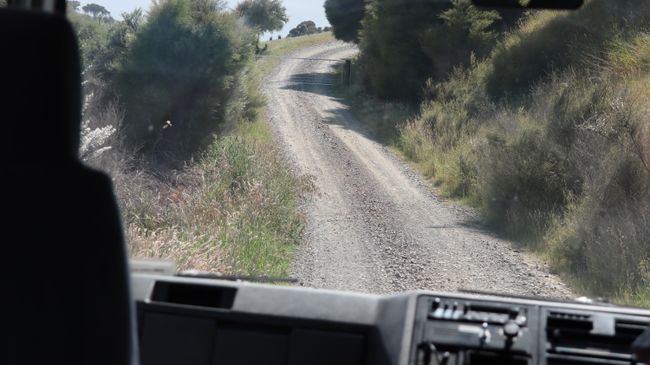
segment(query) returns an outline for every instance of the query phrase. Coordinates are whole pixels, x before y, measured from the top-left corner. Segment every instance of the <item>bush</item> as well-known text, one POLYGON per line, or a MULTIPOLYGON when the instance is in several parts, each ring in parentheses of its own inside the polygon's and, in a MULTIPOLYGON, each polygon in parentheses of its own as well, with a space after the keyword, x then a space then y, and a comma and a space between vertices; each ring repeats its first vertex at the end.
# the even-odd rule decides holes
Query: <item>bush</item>
POLYGON ((422 51, 431 59, 433 70, 432 76, 434 80, 444 80, 456 68, 469 66, 473 59, 478 58, 482 59, 487 55, 494 45, 498 35, 494 28, 501 18, 497 12, 480 10, 473 6, 469 1, 461 0, 453 0, 452 7, 442 12, 439 16, 443 23, 439 26, 427 29, 421 36, 422 51))
POLYGON ((332 24, 334 36, 338 39, 348 42, 358 42, 359 38, 359 31, 361 28, 361 21, 363 20, 365 13, 366 0, 326 0, 324 5, 326 16, 330 24, 332 24))
POLYGON ((288 37, 296 37, 313 34, 319 33, 323 30, 316 27, 316 24, 312 21, 303 21, 294 28, 289 31, 288 37))
POLYGON ((515 136, 505 139, 498 135, 489 135, 486 150, 479 162, 480 179, 482 183, 479 189, 488 223, 512 236, 520 238, 535 238, 536 234, 545 232, 548 222, 540 217, 549 217, 563 209, 566 203, 566 193, 571 190, 569 164, 551 143, 545 139, 543 131, 534 128, 524 129, 515 136), (532 232, 532 237, 525 236, 532 232))
POLYGON ((608 0, 590 0, 580 10, 562 13, 552 12, 535 13, 514 32, 507 37, 497 48, 492 59, 494 71, 487 81, 488 92, 495 98, 512 97, 525 94, 549 73, 561 71, 569 67, 579 68, 591 66, 602 59, 602 50, 614 39, 634 35, 648 23, 650 11, 650 4, 642 0, 626 0, 613 2, 608 0))
POLYGON ((650 248, 647 244, 647 240, 650 235, 650 207, 648 203, 647 172, 635 156, 619 148, 615 148, 607 153, 607 159, 597 180, 589 181, 586 192, 570 205, 563 219, 557 222, 547 236, 557 267, 580 278, 580 283, 585 291, 611 295, 621 298, 645 288, 650 282, 650 248))
POLYGON ((238 76, 251 61, 255 42, 254 32, 242 28, 234 14, 223 11, 220 1, 210 0, 193 1, 187 0, 166 0, 157 3, 151 8, 147 22, 138 33, 121 65, 116 84, 118 93, 126 111, 124 126, 127 143, 153 155, 169 152, 186 156, 197 151, 211 140, 211 136, 224 121, 228 105, 235 94, 238 76))
POLYGON ((69 10, 68 17, 76 31, 80 49, 86 92, 89 93, 100 92, 105 95, 112 95, 109 85, 115 75, 118 66, 124 56, 131 41, 144 20, 142 9, 137 9, 131 13, 123 13, 125 21, 117 22, 108 22, 69 10))
POLYGON ((437 17, 449 5, 428 1, 419 1, 411 3, 407 6, 400 0, 374 0, 368 4, 362 26, 360 46, 359 69, 363 76, 364 84, 370 92, 381 98, 414 101, 419 97, 424 83, 431 75, 432 64, 430 59, 422 50, 420 43, 421 34, 434 23, 442 23, 437 17))
MULTIPOLYGON (((487 55, 495 43, 498 35, 497 30, 506 25, 497 12, 480 10, 475 7, 467 0, 454 0, 451 4, 432 0, 405 3, 398 0, 373 0, 367 7, 361 33, 359 65, 363 78, 364 84, 370 92, 381 98, 412 102, 417 101, 423 96, 422 91, 427 80, 432 78, 436 82, 446 79, 455 68, 470 65, 473 60, 482 58, 487 55)), ((506 22, 514 21, 510 16, 506 22)))
POLYGON ((492 115, 496 113, 494 105, 488 100, 483 83, 484 75, 488 70, 487 63, 474 63, 474 68, 468 71, 456 69, 448 81, 441 83, 428 82, 425 92, 426 101, 422 103, 418 117, 400 128, 399 145, 408 157, 420 163, 427 174, 432 176, 438 184, 442 185, 443 191, 446 195, 467 199, 473 203, 478 203, 477 185, 478 181, 477 159, 481 142, 480 131, 486 127, 492 115))
POLYGON ((291 253, 299 241, 303 222, 297 210, 298 196, 310 187, 309 180, 297 180, 282 162, 279 151, 269 144, 246 140, 236 134, 219 138, 202 154, 197 164, 176 175, 170 174, 164 179, 148 179, 156 184, 143 184, 140 179, 140 189, 130 189, 126 213, 131 223, 129 231, 131 255, 137 257, 174 258, 180 270, 198 270, 249 275, 285 276, 289 274, 291 253))

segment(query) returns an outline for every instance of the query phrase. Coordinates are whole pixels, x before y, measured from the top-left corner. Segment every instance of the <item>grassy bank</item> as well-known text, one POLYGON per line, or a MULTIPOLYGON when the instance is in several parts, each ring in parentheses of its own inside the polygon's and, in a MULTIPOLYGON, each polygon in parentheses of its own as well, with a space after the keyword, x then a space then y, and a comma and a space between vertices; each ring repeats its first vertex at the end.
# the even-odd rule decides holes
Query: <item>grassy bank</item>
MULTIPOLYGON (((106 170, 113 176, 123 213, 131 257, 173 260, 180 268, 232 274, 282 276, 288 275, 294 249, 300 242, 303 220, 298 208, 300 197, 312 190, 308 178, 294 176, 283 159, 264 116, 264 101, 258 90, 262 77, 272 71, 282 57, 299 48, 333 40, 329 33, 270 42, 266 54, 258 58, 253 68, 246 70, 241 87, 249 108, 252 100, 256 100, 254 110, 244 113, 232 113, 243 116, 239 119, 227 121, 213 141, 197 158, 178 170, 157 169, 144 165, 119 148, 87 161, 91 164, 106 170)), ((113 140, 110 144, 117 146, 119 141, 113 140)))
POLYGON ((569 13, 536 12, 525 18, 519 26, 503 38, 487 58, 474 60, 467 68, 458 68, 444 81, 428 84, 424 91, 425 97, 414 116, 401 112, 405 107, 369 100, 354 90, 346 92, 360 118, 377 130, 378 135, 433 181, 444 195, 463 201, 481 211, 486 225, 520 245, 537 253, 568 281, 578 293, 609 297, 618 302, 649 306, 648 287, 650 283, 650 225, 648 111, 650 107, 650 66, 650 34, 646 31, 647 13, 638 9, 647 5, 639 1, 611 2, 591 0, 580 11, 569 13))
POLYGON ((217 138, 196 162, 176 173, 143 177, 140 185, 117 186, 121 196, 132 257, 163 258, 175 261, 181 269, 188 269, 237 274, 283 276, 288 274, 293 250, 299 242, 303 222, 298 210, 298 200, 309 188, 309 182, 292 175, 276 148, 266 124, 263 120, 244 121, 226 135, 217 138))

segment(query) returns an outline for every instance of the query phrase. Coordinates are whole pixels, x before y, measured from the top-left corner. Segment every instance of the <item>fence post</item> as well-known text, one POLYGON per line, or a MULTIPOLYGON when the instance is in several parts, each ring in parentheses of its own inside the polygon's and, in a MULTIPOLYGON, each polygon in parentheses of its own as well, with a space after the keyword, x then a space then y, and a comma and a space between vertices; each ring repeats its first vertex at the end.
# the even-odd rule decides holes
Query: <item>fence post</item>
POLYGON ((345 73, 344 71, 345 78, 345 82, 347 86, 350 86, 351 84, 352 77, 351 71, 352 73, 352 62, 350 59, 346 59, 345 62, 345 73))
POLYGON ((352 83, 352 60, 345 60, 345 64, 343 64, 343 72, 341 72, 341 83, 349 87, 352 83))

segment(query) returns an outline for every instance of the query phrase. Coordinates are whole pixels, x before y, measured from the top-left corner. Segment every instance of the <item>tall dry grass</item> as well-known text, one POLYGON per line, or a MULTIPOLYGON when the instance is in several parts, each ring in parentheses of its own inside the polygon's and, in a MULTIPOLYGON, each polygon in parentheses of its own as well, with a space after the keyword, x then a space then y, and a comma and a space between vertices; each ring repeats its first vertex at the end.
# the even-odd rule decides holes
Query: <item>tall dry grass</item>
MULTIPOLYGON (((299 197, 311 188, 310 180, 297 178, 289 171, 263 122, 256 121, 237 128, 227 136, 217 137, 205 152, 194 162, 189 162, 180 170, 162 170, 127 152, 119 142, 119 134, 99 148, 112 147, 99 154, 88 153, 85 160, 89 165, 107 172, 113 179, 126 230, 131 257, 172 260, 180 269, 252 275, 288 276, 291 253, 299 242, 303 221, 298 211, 299 197)), ((112 119, 120 114, 108 112, 99 115, 107 119, 94 124, 103 126, 87 130, 85 134, 105 129, 107 125, 119 126, 119 119, 112 119)))

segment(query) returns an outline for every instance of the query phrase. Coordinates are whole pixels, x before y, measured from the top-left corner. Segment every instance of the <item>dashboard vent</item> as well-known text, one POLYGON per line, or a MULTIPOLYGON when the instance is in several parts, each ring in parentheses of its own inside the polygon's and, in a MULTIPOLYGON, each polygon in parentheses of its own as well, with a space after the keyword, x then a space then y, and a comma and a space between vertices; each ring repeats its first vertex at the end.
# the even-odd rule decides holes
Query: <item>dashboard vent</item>
POLYGON ((157 281, 154 286, 153 292, 151 296, 151 301, 161 303, 187 305, 202 307, 224 309, 230 309, 233 305, 237 290, 236 288, 224 287, 216 286, 157 281))
POLYGON ((591 330, 593 326, 592 316, 589 315, 557 312, 549 312, 547 319, 547 329, 551 328, 557 331, 561 330, 564 331, 580 331, 591 330))
POLYGON ((646 328, 650 322, 650 320, 642 318, 617 318, 613 315, 596 313, 590 315, 566 312, 548 312, 546 319, 546 329, 547 339, 546 348, 548 364, 580 364, 591 363, 632 364, 636 363, 631 348, 632 343, 646 328))
POLYGON ((642 334, 646 330, 650 324, 650 321, 620 319, 616 321, 616 328, 615 326, 617 336, 625 337, 624 336, 630 337, 632 341, 642 334))

